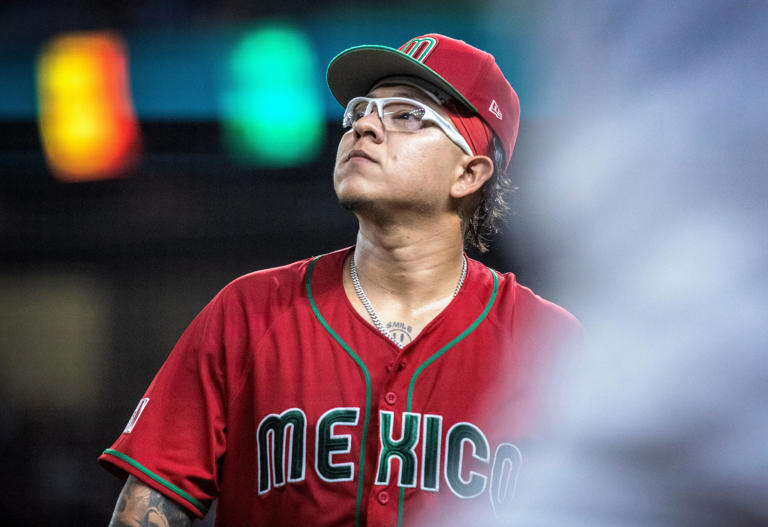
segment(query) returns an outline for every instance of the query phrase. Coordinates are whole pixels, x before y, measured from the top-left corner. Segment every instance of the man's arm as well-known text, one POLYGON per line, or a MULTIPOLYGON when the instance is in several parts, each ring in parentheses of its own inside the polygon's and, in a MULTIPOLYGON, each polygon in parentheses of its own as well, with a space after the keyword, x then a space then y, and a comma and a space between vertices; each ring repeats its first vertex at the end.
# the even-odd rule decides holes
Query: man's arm
POLYGON ((191 527, 192 520, 189 514, 182 508, 166 497, 140 481, 133 476, 129 476, 118 499, 109 527, 191 527))

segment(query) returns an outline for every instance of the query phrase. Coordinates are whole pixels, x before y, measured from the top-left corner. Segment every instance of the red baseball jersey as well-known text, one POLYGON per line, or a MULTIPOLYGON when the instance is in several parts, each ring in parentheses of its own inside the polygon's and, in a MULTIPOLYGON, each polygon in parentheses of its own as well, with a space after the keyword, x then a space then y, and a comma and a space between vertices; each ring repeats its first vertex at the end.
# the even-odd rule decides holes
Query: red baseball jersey
POLYGON ((225 287, 191 323, 148 388, 121 436, 99 459, 103 465, 124 477, 128 472, 201 518, 217 499, 217 525, 397 526, 423 524, 425 516, 438 523, 458 505, 481 504, 490 512, 508 504, 521 461, 520 441, 526 436, 530 414, 530 390, 537 368, 563 343, 579 337, 582 328, 570 314, 518 284, 512 274, 500 274, 470 259, 465 282, 454 300, 402 350, 359 315, 347 297, 342 284, 343 265, 350 248, 327 255, 243 276, 225 287))

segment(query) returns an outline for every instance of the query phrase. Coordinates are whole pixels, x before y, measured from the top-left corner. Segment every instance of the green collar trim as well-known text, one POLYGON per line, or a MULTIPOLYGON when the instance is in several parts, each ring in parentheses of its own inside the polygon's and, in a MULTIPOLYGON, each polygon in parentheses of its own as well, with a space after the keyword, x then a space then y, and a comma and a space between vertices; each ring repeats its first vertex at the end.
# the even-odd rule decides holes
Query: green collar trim
POLYGON ((493 287, 491 295, 484 309, 477 319, 466 329, 459 335, 439 350, 423 363, 415 372, 410 382, 407 399, 407 411, 411 413, 412 407, 412 397, 416 381, 420 374, 430 365, 446 352, 473 332, 487 316, 494 304, 498 293, 499 281, 496 272, 491 269, 489 269, 493 277, 493 287))

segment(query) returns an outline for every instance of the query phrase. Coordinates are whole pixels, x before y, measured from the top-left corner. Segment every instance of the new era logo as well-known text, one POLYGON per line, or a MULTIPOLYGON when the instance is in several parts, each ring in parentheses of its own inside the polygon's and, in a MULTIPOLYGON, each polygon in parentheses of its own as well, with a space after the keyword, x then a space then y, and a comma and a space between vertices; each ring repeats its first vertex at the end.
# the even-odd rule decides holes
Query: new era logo
POLYGON ((502 114, 501 110, 499 106, 495 100, 493 100, 489 108, 489 111, 493 113, 499 120, 502 120, 502 114))

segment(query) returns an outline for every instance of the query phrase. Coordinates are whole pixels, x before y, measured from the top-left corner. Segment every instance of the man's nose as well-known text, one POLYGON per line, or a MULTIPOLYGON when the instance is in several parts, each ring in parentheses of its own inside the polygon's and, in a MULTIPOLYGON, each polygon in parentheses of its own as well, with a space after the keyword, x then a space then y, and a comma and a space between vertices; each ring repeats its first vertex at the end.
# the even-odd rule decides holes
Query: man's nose
POLYGON ((356 120, 352 127, 358 136, 368 135, 373 137, 375 141, 379 142, 383 139, 384 129, 383 124, 378 114, 378 109, 376 105, 372 105, 370 113, 356 120))

